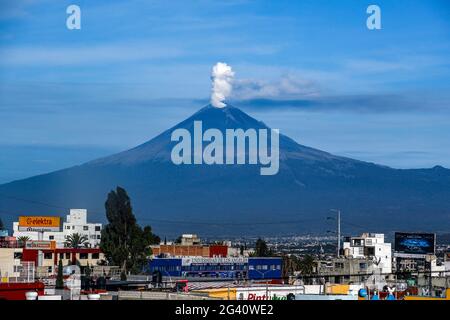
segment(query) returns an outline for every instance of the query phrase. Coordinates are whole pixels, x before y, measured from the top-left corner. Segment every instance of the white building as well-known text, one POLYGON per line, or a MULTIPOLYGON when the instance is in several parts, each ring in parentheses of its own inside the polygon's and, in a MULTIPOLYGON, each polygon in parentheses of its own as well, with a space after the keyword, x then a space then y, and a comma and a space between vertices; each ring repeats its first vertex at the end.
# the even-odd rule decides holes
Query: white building
POLYGON ((344 255, 348 257, 359 258, 372 258, 376 266, 381 269, 381 273, 392 273, 392 256, 391 243, 385 243, 384 238, 384 234, 363 233, 360 237, 345 237, 343 244, 344 255))
MULTIPOLYGON (((66 217, 66 222, 63 223, 62 231, 52 232, 44 232, 43 240, 51 240, 56 241, 57 247, 63 247, 67 236, 77 233, 82 235, 86 235, 88 239, 87 243, 89 247, 96 247, 100 245, 102 225, 101 223, 87 223, 87 209, 70 209, 70 213, 66 217)), ((13 236, 17 238, 22 236, 26 236, 30 238, 30 240, 38 240, 38 232, 19 231, 18 222, 13 222, 13 236)))

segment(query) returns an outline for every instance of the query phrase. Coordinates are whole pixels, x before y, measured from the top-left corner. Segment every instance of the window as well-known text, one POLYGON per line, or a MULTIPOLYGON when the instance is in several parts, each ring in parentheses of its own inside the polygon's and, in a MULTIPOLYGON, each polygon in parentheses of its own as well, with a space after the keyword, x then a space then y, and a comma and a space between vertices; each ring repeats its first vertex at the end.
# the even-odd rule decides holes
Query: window
POLYGON ((23 269, 21 265, 14 265, 13 270, 14 273, 18 273, 22 272, 23 269))
POLYGON ((72 230, 76 229, 75 228, 75 226, 72 226, 72 230))
POLYGON ((44 259, 52 259, 53 258, 53 254, 51 252, 49 253, 44 253, 44 259))
POLYGON ((14 259, 22 259, 23 254, 20 252, 14 252, 14 259))
POLYGON ((101 239, 101 235, 97 235, 97 239, 101 239))
POLYGON ((82 259, 85 260, 83 259, 88 259, 88 253, 80 253, 79 256, 80 260, 82 259))
POLYGON ((359 266, 360 269, 363 270, 367 269, 367 263, 360 263, 359 266))
POLYGON ((64 255, 66 255, 66 259, 70 259, 70 253, 68 252, 64 255))
POLYGON ((65 254, 64 253, 60 253, 60 258, 61 260, 64 259, 65 254))
POLYGON ((54 235, 50 235, 49 238, 49 240, 54 240, 54 235))
POLYGON ((92 259, 99 259, 99 253, 92 253, 92 259))
POLYGON ((335 268, 338 269, 343 269, 344 267, 344 263, 338 262, 335 263, 335 268))
POLYGON ((101 231, 101 227, 99 226, 95 226, 95 231, 101 231))
POLYGON ((94 235, 90 235, 90 239, 95 239, 97 237, 94 235))
POLYGON ((86 231, 90 230, 89 229, 88 226, 83 226, 83 230, 86 231))
POLYGON ((70 230, 70 225, 68 225, 67 224, 66 229, 70 230))

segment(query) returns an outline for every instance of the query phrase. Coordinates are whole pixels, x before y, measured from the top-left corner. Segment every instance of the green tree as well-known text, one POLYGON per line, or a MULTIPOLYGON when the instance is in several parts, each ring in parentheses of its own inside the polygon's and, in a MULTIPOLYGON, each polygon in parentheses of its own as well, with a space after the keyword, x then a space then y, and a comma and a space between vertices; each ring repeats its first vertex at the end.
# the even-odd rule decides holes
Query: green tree
POLYGON ((87 236, 86 235, 82 235, 78 233, 76 233, 66 236, 65 242, 65 246, 71 248, 78 248, 86 246, 89 240, 87 236))
POLYGON ((272 253, 269 249, 266 242, 262 239, 260 238, 256 241, 255 252, 255 256, 262 257, 268 257, 272 255, 272 253))
POLYGON ((159 243, 160 239, 152 233, 151 226, 146 226, 143 230, 137 223, 132 208, 130 199, 125 189, 117 187, 115 191, 110 192, 105 203, 106 215, 108 223, 102 231, 101 243, 100 246, 110 264, 120 266, 123 274, 129 271, 135 273, 140 272, 147 258, 151 253, 149 245, 155 243, 159 243))
POLYGON ((58 271, 57 275, 55 288, 58 289, 64 289, 63 269, 62 261, 60 258, 58 265, 58 271))
POLYGON ((84 274, 86 277, 90 277, 91 273, 91 268, 89 264, 89 262, 88 262, 86 267, 84 269, 84 274))
POLYGON ((17 238, 18 246, 21 247, 25 247, 26 242, 31 240, 29 236, 20 236, 17 238))
POLYGON ((298 263, 298 268, 300 272, 304 275, 309 275, 313 274, 315 263, 313 256, 309 255, 305 255, 298 263))

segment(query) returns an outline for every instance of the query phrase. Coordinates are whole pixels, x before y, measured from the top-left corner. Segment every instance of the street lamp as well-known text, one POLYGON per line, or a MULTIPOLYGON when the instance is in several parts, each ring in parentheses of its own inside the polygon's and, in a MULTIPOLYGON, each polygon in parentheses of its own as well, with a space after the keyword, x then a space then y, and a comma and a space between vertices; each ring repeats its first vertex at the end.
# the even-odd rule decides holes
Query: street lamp
POLYGON ((337 225, 337 233, 336 231, 337 237, 337 256, 339 259, 340 253, 340 246, 341 234, 340 217, 341 211, 338 209, 330 209, 331 212, 335 212, 337 214, 336 218, 331 217, 327 217, 327 220, 331 220, 336 219, 337 225))

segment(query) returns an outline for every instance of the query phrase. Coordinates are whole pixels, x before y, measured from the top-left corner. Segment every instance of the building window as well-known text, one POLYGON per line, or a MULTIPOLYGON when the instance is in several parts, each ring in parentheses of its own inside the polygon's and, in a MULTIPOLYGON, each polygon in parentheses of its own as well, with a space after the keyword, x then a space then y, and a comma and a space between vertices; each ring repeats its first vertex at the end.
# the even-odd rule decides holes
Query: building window
POLYGON ((83 226, 83 230, 86 231, 90 230, 89 229, 88 226, 83 226))
POLYGON ((14 265, 13 270, 14 273, 18 273, 22 272, 23 269, 21 265, 14 265))
POLYGON ((96 239, 96 236, 94 235, 90 235, 90 239, 96 239))
POLYGON ((359 266, 360 269, 363 270, 367 269, 367 263, 360 263, 359 266))
POLYGON ((99 226, 95 226, 95 231, 101 231, 101 227, 99 226))
POLYGON ((97 235, 97 239, 101 239, 101 235, 97 235))
POLYGON ((54 235, 50 235, 49 238, 49 240, 54 240, 54 235))
POLYGON ((335 263, 335 268, 338 269, 343 269, 344 267, 344 263, 338 262, 335 263))
POLYGON ((51 252, 49 253, 44 253, 44 259, 52 259, 53 258, 53 254, 51 252))
POLYGON ((22 259, 23 254, 20 252, 14 252, 14 259, 22 259))
POLYGON ((82 259, 85 260, 83 259, 88 259, 88 253, 80 253, 79 256, 80 260, 82 259))
POLYGON ((66 226, 66 229, 70 230, 70 226, 68 226, 70 225, 66 226))
POLYGON ((99 253, 92 253, 92 259, 99 259, 99 253))
POLYGON ((65 254, 64 253, 60 253, 60 258, 61 260, 64 259, 65 254))
POLYGON ((66 259, 70 259, 70 253, 69 252, 64 255, 66 255, 66 259))
POLYGON ((75 228, 75 226, 72 226, 72 230, 76 229, 75 228))

